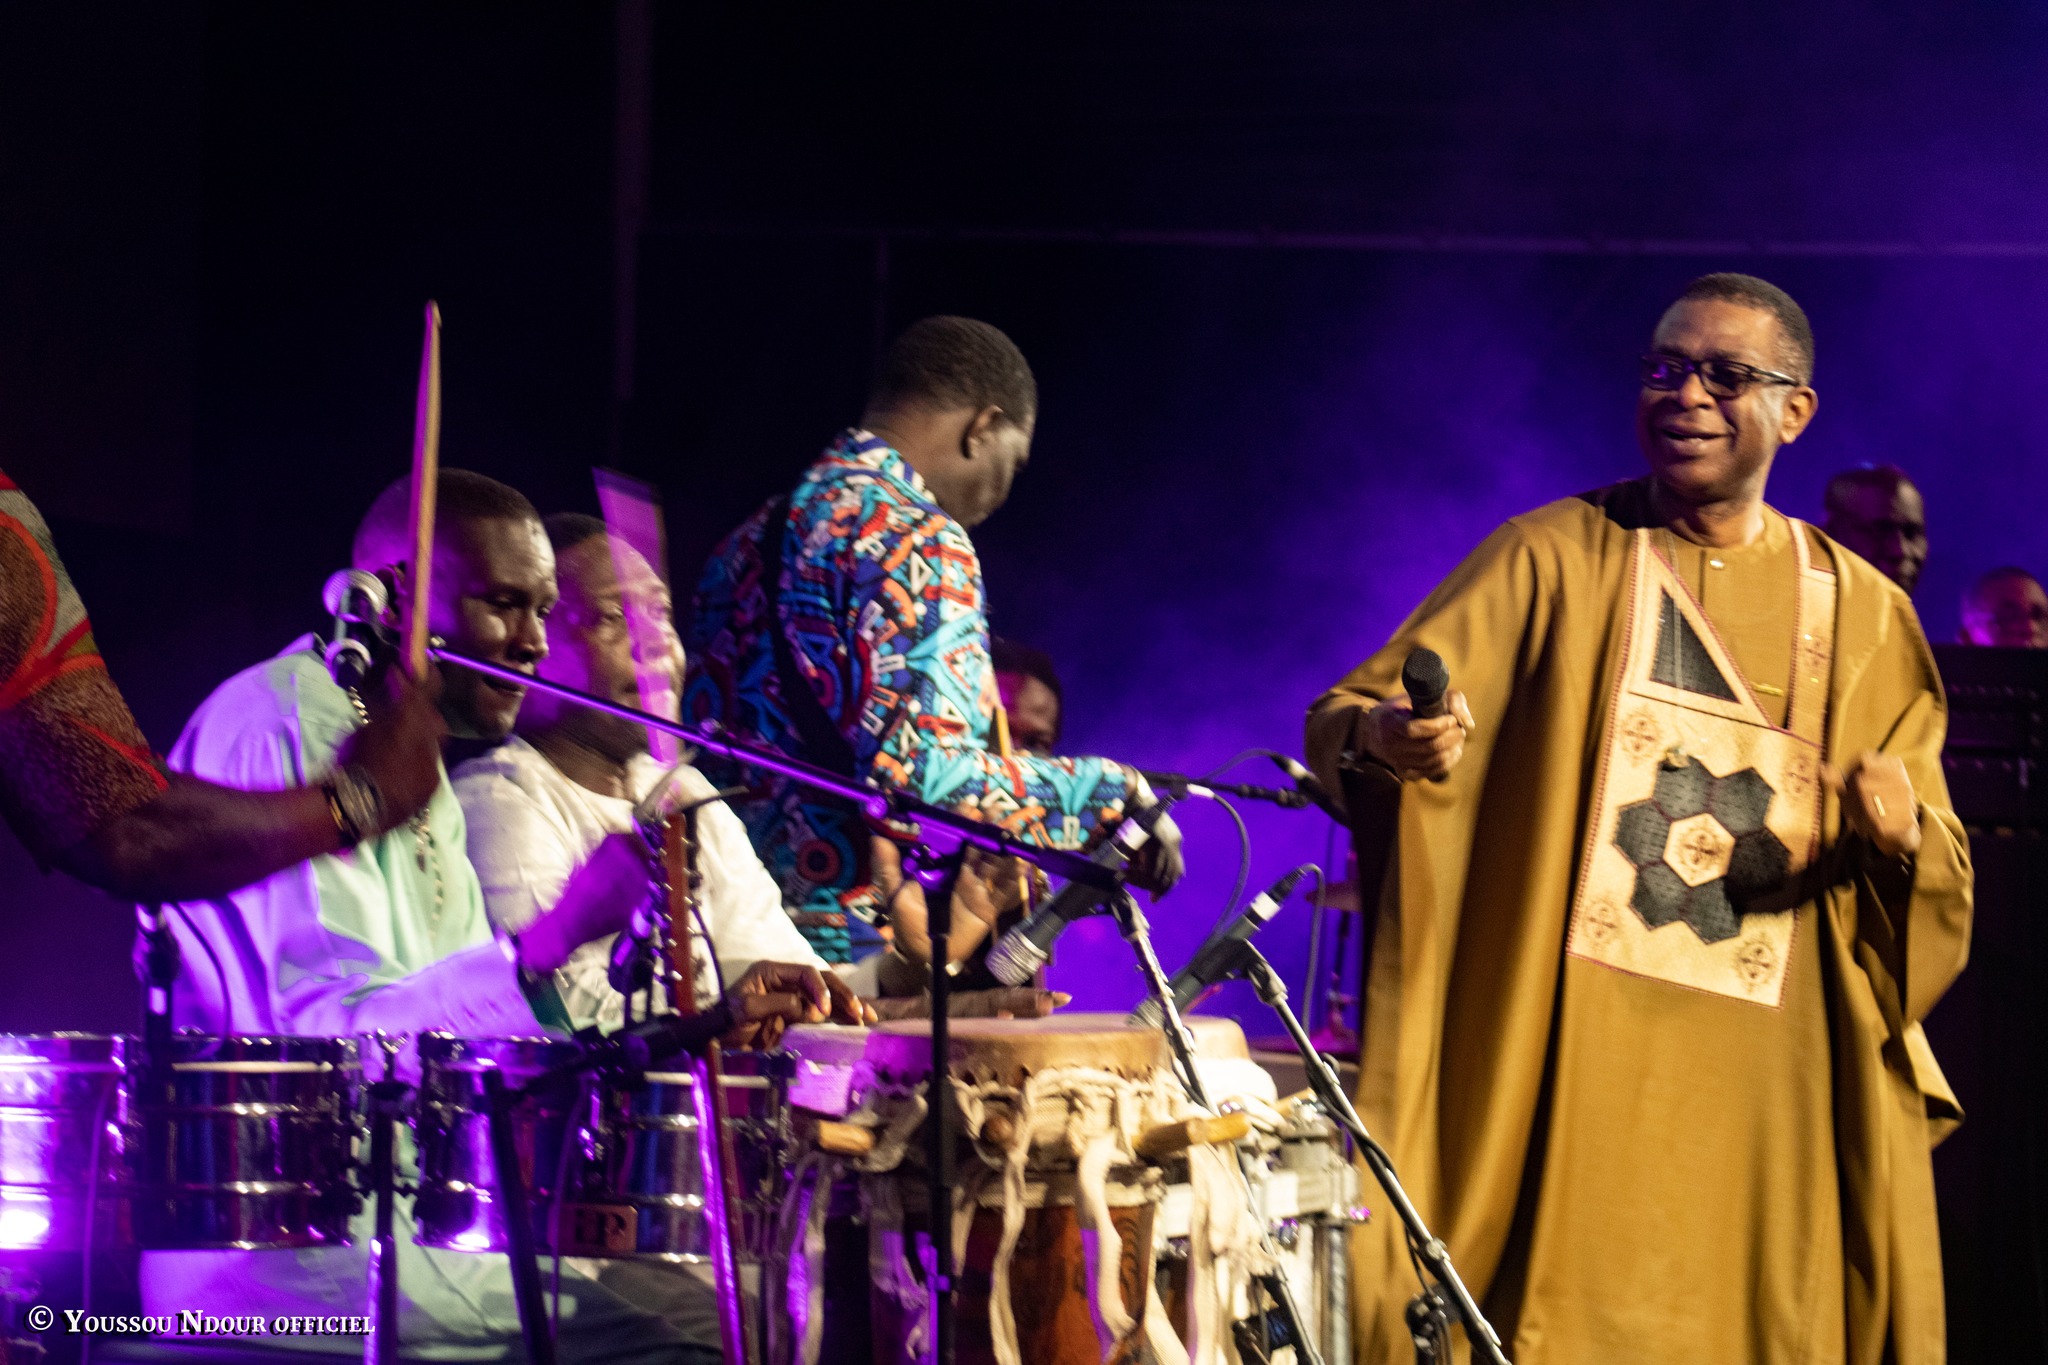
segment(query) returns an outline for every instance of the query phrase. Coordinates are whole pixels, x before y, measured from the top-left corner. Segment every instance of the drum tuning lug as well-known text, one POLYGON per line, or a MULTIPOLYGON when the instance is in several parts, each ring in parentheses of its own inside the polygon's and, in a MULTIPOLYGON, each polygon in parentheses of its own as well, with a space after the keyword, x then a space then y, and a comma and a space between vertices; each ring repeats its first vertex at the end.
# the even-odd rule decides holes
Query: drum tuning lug
POLYGON ((372 1030, 372 1037, 384 1058, 385 1081, 389 1082, 395 1079, 395 1071, 398 1056, 404 1045, 404 1035, 391 1033, 381 1029, 372 1030))
POLYGON ((1292 1251, 1299 1242, 1300 1230, 1297 1220, 1285 1218, 1272 1227, 1273 1240, 1283 1249, 1292 1251))
POLYGON ((1173 1261, 1187 1261, 1191 1256, 1190 1240, 1186 1237, 1168 1237, 1165 1242, 1161 1252, 1161 1259, 1173 1261))
POLYGON ((1349 1206, 1342 1211, 1345 1220, 1354 1224, 1363 1224, 1369 1221, 1373 1215, 1370 1208, 1361 1204, 1349 1206))

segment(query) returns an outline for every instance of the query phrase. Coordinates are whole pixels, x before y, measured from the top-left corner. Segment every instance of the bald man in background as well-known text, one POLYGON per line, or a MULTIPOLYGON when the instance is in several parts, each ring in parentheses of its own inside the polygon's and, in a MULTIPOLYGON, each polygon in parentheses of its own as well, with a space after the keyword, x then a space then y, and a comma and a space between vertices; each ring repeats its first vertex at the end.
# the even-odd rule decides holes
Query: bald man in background
POLYGON ((2048 649, 2048 593, 2031 573, 2014 565, 1993 569, 1978 578, 1964 594, 1961 607, 1962 625, 1958 638, 1961 643, 1989 647, 2048 649))

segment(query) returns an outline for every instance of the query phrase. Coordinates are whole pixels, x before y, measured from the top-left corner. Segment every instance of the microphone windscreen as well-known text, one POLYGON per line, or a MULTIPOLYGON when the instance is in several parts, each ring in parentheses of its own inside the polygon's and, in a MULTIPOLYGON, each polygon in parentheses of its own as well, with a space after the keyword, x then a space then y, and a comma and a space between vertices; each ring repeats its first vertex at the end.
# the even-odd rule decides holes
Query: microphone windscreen
POLYGON ((387 607, 386 594, 381 580, 371 573, 358 569, 351 568, 338 571, 330 576, 323 587, 322 600, 328 615, 341 616, 353 607, 371 618, 381 616, 387 607))
POLYGON ((1402 672, 1403 686, 1409 697, 1413 716, 1423 719, 1444 715, 1444 698, 1450 682, 1447 666, 1437 652, 1419 647, 1412 651, 1405 662, 1402 672))

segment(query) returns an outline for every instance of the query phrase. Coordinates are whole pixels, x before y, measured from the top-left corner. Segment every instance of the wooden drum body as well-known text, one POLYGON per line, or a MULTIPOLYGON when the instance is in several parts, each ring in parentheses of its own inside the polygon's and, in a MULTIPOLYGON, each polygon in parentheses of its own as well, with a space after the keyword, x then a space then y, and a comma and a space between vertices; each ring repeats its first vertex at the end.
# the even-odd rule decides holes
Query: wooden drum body
MULTIPOLYGON (((1164 1188, 1159 1170, 1137 1156, 1132 1144, 1151 1125, 1170 1117, 1178 1094, 1158 1032, 1098 1020, 951 1020, 949 1072, 955 1104, 954 1225, 959 1359, 974 1365, 1096 1365, 1143 1352, 1151 1313, 1152 1221, 1164 1188)), ((807 1218, 792 1218, 786 1208, 783 1298, 795 1320, 795 1338, 780 1358, 806 1362, 818 1359, 824 1332, 808 1321, 803 1292, 818 1272, 804 1270, 808 1244, 814 1263, 821 1259, 832 1171, 858 1171, 867 1220, 873 1360, 914 1361, 925 1348, 928 1306, 919 1243, 932 1223, 926 1207, 924 1086, 930 1063, 930 1026, 925 1021, 888 1022, 860 1038, 860 1058, 849 1070, 847 1031, 790 1030, 792 1113, 838 1114, 873 1136, 871 1149, 807 1162, 829 1168, 810 1190, 807 1218)), ((814 1319, 823 1295, 812 1294, 807 1315, 814 1319)))

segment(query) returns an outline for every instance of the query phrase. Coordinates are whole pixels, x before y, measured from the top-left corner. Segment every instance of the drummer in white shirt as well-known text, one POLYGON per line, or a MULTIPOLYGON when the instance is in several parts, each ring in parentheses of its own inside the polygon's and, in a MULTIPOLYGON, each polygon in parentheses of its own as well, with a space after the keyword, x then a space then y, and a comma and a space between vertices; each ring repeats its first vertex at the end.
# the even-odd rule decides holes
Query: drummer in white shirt
MULTIPOLYGON (((632 811, 668 770, 651 756, 645 727, 534 690, 524 699, 514 736, 455 767, 452 780, 466 818, 469 855, 481 880, 487 912, 496 925, 515 933, 553 908, 571 877, 609 839, 639 840, 632 811)), ((684 660, 666 586, 637 550, 609 538, 602 520, 574 513, 548 517, 544 523, 555 552, 560 601, 549 621, 549 652, 536 666, 541 677, 631 706, 643 705, 633 642, 639 636, 655 705, 671 714, 684 660)), ((824 971, 836 1022, 873 1022, 873 1015, 817 956, 783 909, 779 889, 751 848, 744 826, 723 802, 713 800, 698 812, 699 911, 726 981, 715 981, 709 955, 697 953, 696 1002, 705 1008, 757 961, 814 965, 824 971)), ((625 1002, 608 977, 614 939, 610 936, 579 947, 555 973, 555 986, 574 1026, 620 1027, 625 1002)), ((714 788, 694 767, 684 763, 669 776, 668 807, 712 797, 714 788)))

